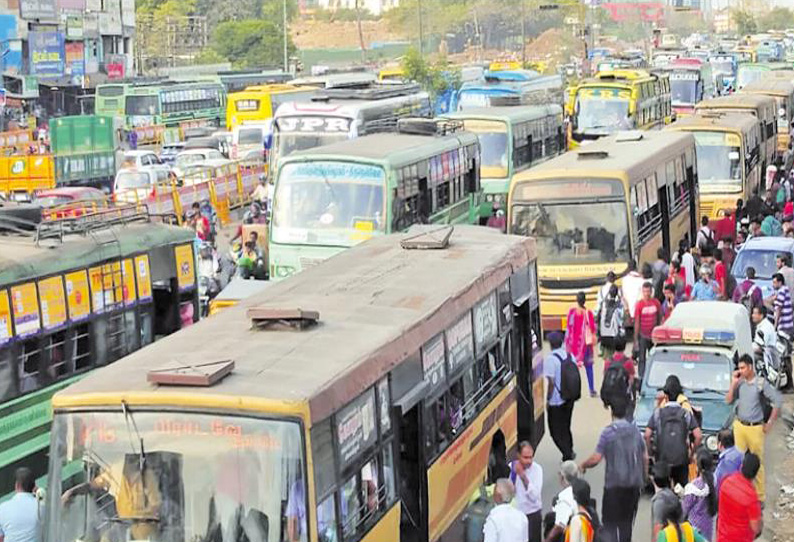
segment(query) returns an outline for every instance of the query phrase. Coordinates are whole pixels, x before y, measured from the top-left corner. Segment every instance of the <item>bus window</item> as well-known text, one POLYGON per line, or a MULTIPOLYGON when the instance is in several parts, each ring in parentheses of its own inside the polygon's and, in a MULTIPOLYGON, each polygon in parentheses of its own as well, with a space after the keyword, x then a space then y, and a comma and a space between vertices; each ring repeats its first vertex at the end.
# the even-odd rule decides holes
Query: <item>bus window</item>
POLYGON ((160 114, 158 95, 144 95, 138 96, 132 95, 126 97, 126 103, 125 114, 129 116, 150 116, 160 114))
POLYGON ((72 338, 73 351, 72 356, 75 372, 79 372, 90 367, 92 362, 91 358, 89 325, 88 323, 75 326, 72 338))
POLYGON ((4 348, 0 350, 0 400, 4 401, 12 398, 17 395, 18 385, 14 363, 14 348, 4 348))
POLYGON ((42 360, 39 340, 35 338, 23 342, 21 347, 20 370, 20 392, 26 393, 39 388, 41 384, 40 379, 40 373, 42 360))
POLYGON ((47 380, 50 381, 58 380, 68 376, 73 373, 72 360, 67 358, 65 346, 66 340, 66 331, 61 331, 44 338, 45 359, 47 363, 47 380))

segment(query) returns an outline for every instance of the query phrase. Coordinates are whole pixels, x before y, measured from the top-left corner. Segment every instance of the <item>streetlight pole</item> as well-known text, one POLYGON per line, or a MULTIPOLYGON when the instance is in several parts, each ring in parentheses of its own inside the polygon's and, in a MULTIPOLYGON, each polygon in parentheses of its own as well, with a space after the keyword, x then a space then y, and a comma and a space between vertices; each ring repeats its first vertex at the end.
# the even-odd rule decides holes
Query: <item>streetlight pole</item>
POLYGON ((525 0, 520 0, 521 26, 521 50, 522 68, 526 67, 526 31, 525 20, 526 16, 525 11, 525 0))
POLYGON ((417 10, 418 20, 419 42, 419 50, 420 54, 424 54, 424 32, 423 23, 422 4, 422 0, 417 0, 417 4, 418 8, 417 10))
POLYGON ((283 68, 285 73, 289 71, 288 56, 288 49, 287 8, 287 0, 283 0, 282 4, 283 4, 283 56, 283 68))

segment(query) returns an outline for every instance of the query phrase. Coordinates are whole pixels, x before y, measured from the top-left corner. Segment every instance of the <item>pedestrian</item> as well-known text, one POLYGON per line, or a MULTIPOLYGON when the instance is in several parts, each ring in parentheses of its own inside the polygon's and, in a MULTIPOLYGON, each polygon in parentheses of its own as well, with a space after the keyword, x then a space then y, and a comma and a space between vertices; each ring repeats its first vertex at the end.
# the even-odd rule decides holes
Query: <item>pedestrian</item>
POLYGON ((35 494, 35 479, 31 470, 25 466, 16 469, 14 476, 15 483, 13 496, 0 505, 0 539, 4 542, 41 542, 41 523, 43 511, 35 494))
POLYGON ((702 432, 692 412, 682 406, 678 399, 682 396, 680 382, 675 375, 669 375, 661 394, 661 402, 649 419, 645 432, 646 447, 657 462, 665 462, 670 468, 671 476, 674 482, 684 487, 688 481, 688 468, 694 451, 699 447, 702 437, 702 432))
POLYGON ((559 479, 561 490, 554 499, 552 512, 554 519, 553 527, 545 537, 545 542, 555 542, 562 540, 566 529, 572 517, 578 511, 578 506, 574 498, 572 483, 579 478, 579 469, 577 464, 571 460, 563 462, 560 468, 559 475, 559 479))
POLYGON ((740 283, 735 290, 733 296, 733 302, 741 304, 747 309, 749 315, 754 307, 763 305, 763 295, 760 287, 755 284, 756 272, 754 267, 748 266, 745 270, 745 280, 740 283))
POLYGON ((747 210, 742 199, 738 198, 736 204, 736 210, 735 215, 736 227, 738 228, 747 215, 747 210))
POLYGON ((727 269, 723 261, 723 254, 721 249, 716 248, 712 251, 714 262, 713 271, 714 269, 714 278, 719 290, 719 299, 724 300, 730 299, 729 295, 732 293, 728 291, 728 278, 727 269))
POLYGON ((602 430, 595 452, 579 466, 583 473, 599 464, 603 459, 606 463, 601 519, 603 524, 602 529, 604 539, 616 542, 630 542, 642 487, 643 487, 648 464, 645 443, 635 424, 626 420, 626 405, 618 401, 610 406, 612 414, 612 422, 602 430))
POLYGON ((663 526, 658 535, 655 542, 708 542, 708 540, 697 527, 685 519, 681 503, 678 502, 665 509, 660 517, 663 526))
POLYGON ((783 229, 782 224, 776 217, 774 213, 769 214, 762 220, 760 228, 761 232, 766 236, 771 237, 778 237, 783 235, 783 229))
POLYGON ((638 358, 638 379, 643 380, 647 355, 652 345, 652 330, 662 322, 662 312, 661 305, 658 300, 652 297, 652 286, 650 282, 646 282, 642 287, 642 297, 637 303, 634 311, 636 316, 635 323, 635 334, 637 338, 638 358))
POLYGON ((693 288, 696 282, 695 273, 695 261, 693 256, 692 256, 689 244, 688 239, 684 238, 679 242, 679 259, 684 270, 685 280, 686 286, 689 288, 693 288))
POLYGON ((657 540, 660 532, 665 526, 664 519, 665 511, 670 508, 680 504, 680 500, 673 488, 673 483, 669 466, 664 461, 656 461, 653 466, 651 476, 654 489, 654 494, 651 499, 651 512, 652 540, 657 540))
POLYGON ((526 542, 528 538, 528 518, 511 504, 515 493, 515 487, 509 479, 501 478, 496 481, 493 496, 495 505, 488 514, 483 529, 484 538, 482 542, 526 542))
POLYGON ((574 459, 573 439, 571 429, 571 424, 574 401, 562 398, 562 363, 573 363, 569 354, 563 346, 563 335, 557 331, 549 333, 549 340, 551 351, 544 359, 544 375, 547 380, 547 418, 550 434, 555 444, 561 452, 564 461, 574 459))
POLYGON ((714 524, 718 504, 717 499, 718 495, 715 488, 712 455, 708 450, 702 448, 697 451, 696 461, 698 476, 684 487, 684 495, 682 500, 683 516, 708 540, 713 540, 714 524))
POLYGON ((750 220, 748 236, 747 235, 746 240, 756 237, 761 237, 765 236, 765 235, 761 228, 761 225, 764 219, 765 218, 761 215, 755 216, 750 220))
POLYGON ((709 220, 708 216, 702 216, 701 221, 701 226, 696 235, 696 246, 700 252, 702 254, 711 252, 716 246, 714 234, 709 225, 709 220))
POLYGON ((775 273, 772 278, 772 284, 774 291, 773 312, 770 317, 774 324, 777 331, 783 331, 791 335, 794 331, 794 310, 792 307, 792 302, 790 290, 785 284, 785 277, 780 273, 775 273))
POLYGON ((678 302, 676 294, 676 287, 672 284, 666 284, 663 289, 664 297, 661 308, 662 314, 661 322, 664 323, 669 318, 678 302))
POLYGON ((776 265, 778 272, 783 275, 785 285, 790 291, 794 289, 794 270, 791 266, 791 258, 790 254, 784 253, 779 253, 776 257, 776 265))
POLYGON ((629 421, 633 420, 635 397, 634 393, 636 372, 634 361, 624 353, 627 344, 626 337, 621 336, 615 343, 616 349, 612 357, 605 360, 604 373, 601 389, 601 398, 604 406, 608 407, 618 400, 627 404, 627 413, 626 417, 629 421), (614 366, 622 368, 622 372, 612 368, 614 366))
POLYGON ((735 445, 734 437, 732 429, 728 428, 720 431, 718 435, 718 446, 719 456, 717 465, 714 476, 716 493, 719 494, 722 481, 728 476, 740 470, 743 457, 743 453, 735 445))
MULTIPOLYGON (((616 286, 617 277, 614 271, 610 270, 606 276, 606 281, 604 285, 602 285, 597 294, 596 306, 600 307, 607 296, 612 286, 616 286)), ((622 301, 622 295, 620 294, 620 290, 617 291, 622 301)))
POLYGON ((586 480, 580 478, 573 481, 573 494, 577 507, 576 512, 572 517, 569 525, 566 531, 565 542, 593 542, 595 538, 595 534, 600 530, 600 522, 596 510, 596 503, 591 497, 591 490, 590 486, 586 480))
POLYGON ((518 444, 517 453, 517 459, 512 461, 510 479, 515 486, 515 507, 527 517, 529 534, 527 542, 542 542, 542 499, 543 469, 534 459, 534 449, 529 442, 524 441, 518 444))
POLYGON ((756 217, 763 212, 764 208, 764 204, 763 200, 760 196, 758 187, 755 187, 750 198, 749 197, 745 206, 746 216, 748 216, 752 219, 756 217))
POLYGON ((652 282, 654 290, 654 296, 661 302, 663 298, 662 292, 665 280, 669 274, 670 265, 669 264, 669 257, 667 251, 664 247, 660 247, 657 251, 657 258, 651 266, 652 276, 652 282))
POLYGON ((586 298, 585 293, 581 291, 577 294, 577 305, 568 311, 565 343, 568 353, 572 355, 580 367, 584 365, 591 397, 595 397, 593 365, 596 336, 595 319, 592 311, 585 307, 586 298))
POLYGON ((637 301, 641 298, 642 292, 642 286, 645 282, 641 275, 637 270, 637 266, 635 260, 630 260, 628 266, 628 272, 623 278, 621 288, 621 293, 626 305, 628 316, 633 321, 635 317, 635 310, 637 301))
POLYGON ((712 270, 709 266, 704 264, 700 268, 700 279, 694 286, 692 294, 692 301, 713 301, 718 299, 720 293, 717 284, 712 279, 712 270))
POLYGON ((748 451, 744 456, 740 471, 730 475, 723 481, 720 489, 717 526, 716 542, 751 542, 760 535, 763 527, 762 512, 762 501, 757 493, 752 481, 758 478, 762 465, 758 455, 748 451))
POLYGON ((597 317, 599 333, 603 356, 606 360, 615 352, 615 343, 618 337, 624 335, 623 321, 624 317, 624 309, 617 285, 612 285, 607 295, 598 308, 597 317))
MULTIPOLYGON (((734 373, 731 385, 726 395, 726 404, 736 404, 735 418, 733 424, 733 431, 736 447, 743 452, 749 451, 755 454, 760 458, 764 457, 765 435, 769 432, 777 417, 781 403, 780 395, 766 380, 757 378, 754 370, 753 359, 748 353, 739 357, 738 368, 734 373), (764 411, 765 403, 770 405, 771 409, 767 418, 764 411)), ((765 473, 762 461, 755 479, 755 485, 759 499, 763 502, 765 498, 765 473)))

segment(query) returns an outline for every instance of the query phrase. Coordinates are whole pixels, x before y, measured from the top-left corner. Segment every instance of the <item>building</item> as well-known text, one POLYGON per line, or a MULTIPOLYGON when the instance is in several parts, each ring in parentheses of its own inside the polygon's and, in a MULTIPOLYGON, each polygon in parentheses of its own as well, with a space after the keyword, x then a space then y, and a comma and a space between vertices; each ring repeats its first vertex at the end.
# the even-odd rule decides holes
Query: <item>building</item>
MULTIPOLYGON (((358 0, 361 7, 375 15, 380 15, 390 9, 399 5, 399 0, 358 0)), ((355 9, 357 0, 317 0, 317 7, 328 10, 343 9, 355 9)))
POLYGON ((27 114, 42 111, 51 115, 56 113, 75 114, 91 110, 90 97, 95 86, 108 80, 121 79, 133 75, 135 24, 135 0, 0 0, 0 67, 6 92, 6 109, 23 111, 27 114))

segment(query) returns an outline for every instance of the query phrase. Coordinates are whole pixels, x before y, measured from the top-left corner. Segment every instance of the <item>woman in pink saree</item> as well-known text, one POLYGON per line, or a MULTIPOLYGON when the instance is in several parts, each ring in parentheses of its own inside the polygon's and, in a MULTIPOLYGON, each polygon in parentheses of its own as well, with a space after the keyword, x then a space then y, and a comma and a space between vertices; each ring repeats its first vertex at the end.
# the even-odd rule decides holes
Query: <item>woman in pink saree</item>
POLYGON ((597 396, 594 384, 593 364, 594 360, 594 347, 596 340, 596 332, 595 321, 593 312, 585 307, 585 293, 580 291, 577 295, 577 306, 570 309, 567 318, 565 345, 568 352, 576 361, 579 366, 584 365, 591 397, 597 396))

